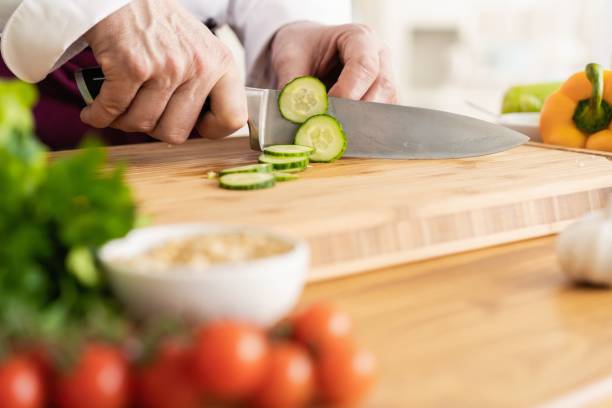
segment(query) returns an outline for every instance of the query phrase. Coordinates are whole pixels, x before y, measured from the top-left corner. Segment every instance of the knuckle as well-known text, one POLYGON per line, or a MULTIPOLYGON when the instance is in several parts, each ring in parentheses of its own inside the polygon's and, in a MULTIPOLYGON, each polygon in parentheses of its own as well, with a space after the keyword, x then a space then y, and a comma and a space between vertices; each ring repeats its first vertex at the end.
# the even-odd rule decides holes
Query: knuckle
POLYGON ((148 68, 145 64, 129 63, 127 66, 127 71, 130 78, 137 81, 144 81, 149 78, 150 74, 150 70, 148 68))
POLYGON ((222 73, 227 71, 230 66, 234 63, 233 55, 229 48, 218 40, 217 39, 217 44, 212 48, 206 54, 202 51, 194 51, 192 66, 196 76, 202 78, 213 78, 214 76, 221 77, 222 73))
POLYGON ((96 60, 102 69, 103 71, 114 65, 114 60, 109 54, 105 53, 98 55, 96 55, 96 60))
POLYGON ((106 99, 101 101, 100 102, 100 108, 108 115, 112 117, 116 117, 120 115, 125 111, 126 107, 125 103, 119 99, 106 99))
POLYGON ((194 54, 192 66, 194 72, 197 77, 201 77, 205 75, 206 71, 206 60, 204 56, 201 52, 197 52, 194 54))
POLYGON ((398 102, 398 96, 397 92, 395 88, 393 88, 386 91, 382 91, 386 94, 386 101, 389 103, 394 104, 398 102))
POLYGON ((165 76, 167 79, 167 85, 170 86, 171 84, 176 82, 182 78, 184 74, 184 65, 178 59, 174 58, 170 58, 165 61, 164 68, 165 76))
POLYGON ((149 78, 152 70, 151 69, 150 64, 135 56, 131 56, 133 57, 126 58, 124 63, 127 74, 130 78, 139 81, 143 81, 149 78))
POLYGON ((356 67, 359 73, 364 77, 369 77, 369 78, 378 76, 379 70, 379 63, 377 59, 372 56, 364 55, 356 60, 356 67))
POLYGON ((156 120, 150 119, 142 119, 135 123, 131 128, 131 130, 136 132, 147 133, 147 134, 153 132, 157 124, 156 120))
POLYGON ((381 76, 379 79, 379 87, 384 91, 390 94, 395 93, 396 89, 396 88, 395 84, 393 80, 387 76, 381 76))
POLYGON ((240 129, 245 126, 248 120, 248 115, 245 109, 240 109, 229 112, 220 117, 220 123, 224 130, 230 132, 234 132, 240 129))
POLYGON ((397 103, 398 99, 397 87, 394 81, 390 77, 386 75, 381 75, 377 80, 377 84, 378 94, 383 97, 385 102, 390 103, 397 103))
POLYGON ((227 67, 231 64, 233 64, 233 55, 229 48, 223 44, 219 44, 221 45, 218 48, 218 59, 221 67, 227 67))
POLYGON ((179 129, 172 129, 174 130, 168 132, 162 137, 160 139, 170 144, 174 145, 178 145, 182 144, 187 140, 189 135, 187 131, 183 131, 179 129))
POLYGON ((158 94, 160 98, 162 98, 167 95, 171 93, 176 88, 178 84, 178 80, 173 74, 169 73, 165 73, 151 81, 151 88, 155 90, 158 94))
POLYGON ((356 34, 365 35, 374 35, 375 33, 373 29, 373 28, 366 24, 353 24, 352 26, 354 31, 356 34))

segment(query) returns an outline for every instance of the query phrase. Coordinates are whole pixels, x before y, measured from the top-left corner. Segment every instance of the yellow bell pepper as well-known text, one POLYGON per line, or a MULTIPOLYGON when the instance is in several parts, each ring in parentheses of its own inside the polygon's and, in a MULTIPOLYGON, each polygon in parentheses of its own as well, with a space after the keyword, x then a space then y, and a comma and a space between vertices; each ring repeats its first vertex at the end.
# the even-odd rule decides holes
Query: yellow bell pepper
POLYGON ((551 95, 546 101, 541 112, 540 129, 542 138, 545 143, 575 148, 584 148, 612 152, 612 71, 604 70, 599 64, 589 64, 584 72, 577 73, 565 82, 559 91, 551 95))

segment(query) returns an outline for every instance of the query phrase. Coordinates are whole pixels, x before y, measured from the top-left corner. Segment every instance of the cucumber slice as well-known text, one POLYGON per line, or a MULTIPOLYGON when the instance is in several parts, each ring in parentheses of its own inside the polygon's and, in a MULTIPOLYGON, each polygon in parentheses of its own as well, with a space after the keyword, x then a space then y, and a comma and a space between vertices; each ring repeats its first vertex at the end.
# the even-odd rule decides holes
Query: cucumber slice
POLYGON ((328 106, 328 101, 327 90, 325 86, 318 78, 308 76, 299 77, 291 81, 284 86, 280 93, 278 102, 281 115, 286 119, 294 123, 299 124, 303 123, 312 116, 318 115, 327 112, 328 106))
POLYGON ((285 169, 280 172, 284 173, 300 173, 306 171, 306 169, 309 167, 307 166, 304 167, 291 169, 285 169))
POLYGON ((285 182, 297 180, 299 178, 297 175, 286 172, 274 172, 273 174, 277 182, 285 182))
POLYGON ((306 146, 292 145, 271 145, 263 149, 264 153, 270 156, 287 157, 308 157, 314 152, 314 148, 306 146))
POLYGON ((230 168, 221 170, 219 174, 222 176, 230 174, 243 173, 269 173, 273 171, 273 166, 270 164, 252 164, 254 165, 249 165, 230 168))
POLYGON ((274 175, 271 173, 236 173, 232 174, 223 175, 219 180, 219 187, 230 190, 254 190, 270 188, 274 186, 276 181, 274 175))
POLYGON ((310 160, 314 162, 331 162, 341 158, 345 151, 347 146, 347 139, 341 124, 333 117, 325 114, 312 117, 301 126, 296 133, 295 144, 312 147, 316 150, 310 157, 310 160))
POLYGON ((285 170, 298 169, 302 170, 305 169, 309 162, 308 158, 302 157, 279 157, 262 154, 259 158, 259 163, 267 163, 272 165, 275 170, 285 170))

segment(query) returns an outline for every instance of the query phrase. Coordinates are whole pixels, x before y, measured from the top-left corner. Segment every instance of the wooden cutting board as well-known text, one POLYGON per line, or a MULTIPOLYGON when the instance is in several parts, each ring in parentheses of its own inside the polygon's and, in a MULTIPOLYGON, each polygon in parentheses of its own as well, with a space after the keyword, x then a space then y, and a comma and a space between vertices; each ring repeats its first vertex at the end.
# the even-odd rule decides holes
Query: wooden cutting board
POLYGON ((274 189, 251 192, 235 192, 218 189, 216 180, 209 180, 206 173, 228 167, 255 162, 258 154, 249 150, 247 138, 233 138, 222 141, 193 140, 182 146, 172 147, 161 143, 111 148, 111 159, 128 162, 127 176, 134 188, 143 212, 152 216, 156 223, 207 222, 263 226, 306 239, 312 250, 311 280, 320 280, 386 266, 555 233, 575 219, 603 206, 612 190, 612 162, 609 157, 550 149, 529 145, 487 157, 455 160, 406 161, 345 159, 333 164, 314 164, 298 181, 279 184, 274 189))

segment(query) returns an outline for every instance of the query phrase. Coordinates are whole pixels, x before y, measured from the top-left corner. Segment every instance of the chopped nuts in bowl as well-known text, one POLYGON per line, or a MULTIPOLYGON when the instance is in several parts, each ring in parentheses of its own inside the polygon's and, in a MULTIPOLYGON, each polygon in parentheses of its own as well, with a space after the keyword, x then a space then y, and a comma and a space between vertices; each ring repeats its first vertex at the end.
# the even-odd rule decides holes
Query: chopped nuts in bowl
POLYGON ((174 315, 179 314, 198 319, 236 319, 265 325, 273 323, 292 309, 298 299, 304 284, 309 262, 309 252, 305 243, 261 229, 201 224, 187 224, 152 227, 134 230, 124 238, 110 242, 99 251, 99 258, 107 271, 112 286, 119 297, 131 311, 140 316, 174 315))
POLYGON ((176 266, 192 268, 205 268, 224 263, 245 262, 283 254, 292 250, 292 245, 285 241, 261 232, 236 231, 205 234, 173 239, 152 247, 137 255, 123 260, 129 265, 139 268, 146 268, 152 271, 163 271, 176 266))

